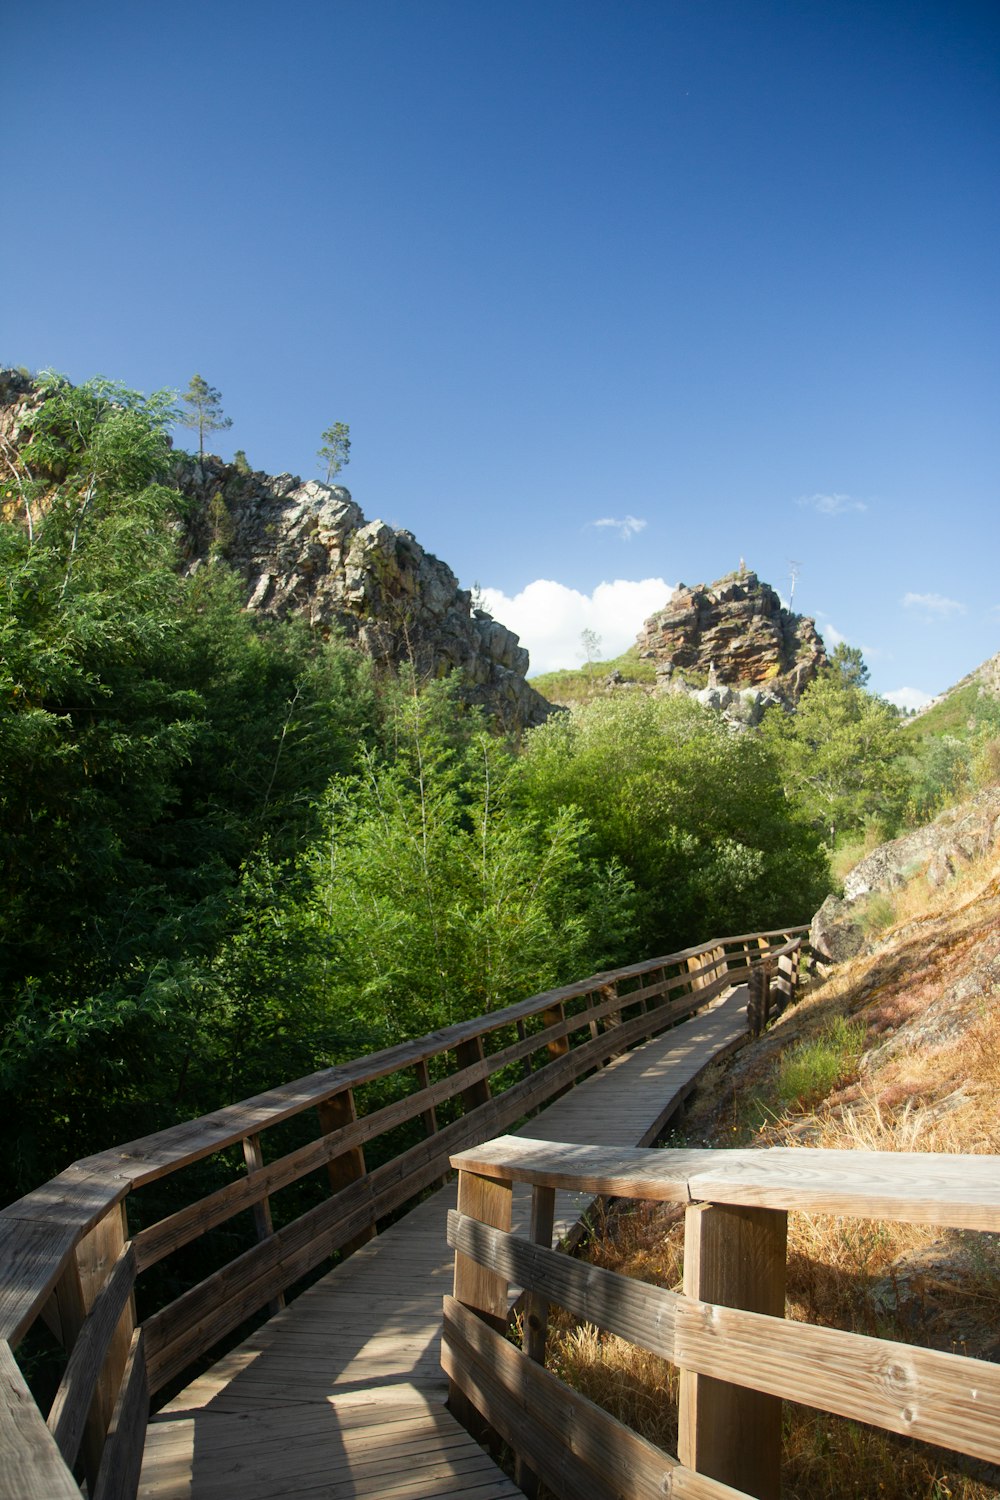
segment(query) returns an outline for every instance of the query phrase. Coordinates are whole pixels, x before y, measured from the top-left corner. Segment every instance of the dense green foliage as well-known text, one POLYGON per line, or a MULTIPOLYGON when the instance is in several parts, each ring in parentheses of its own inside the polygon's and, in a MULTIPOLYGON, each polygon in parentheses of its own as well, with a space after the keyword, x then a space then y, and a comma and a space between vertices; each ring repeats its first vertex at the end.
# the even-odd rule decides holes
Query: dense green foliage
POLYGON ((815 827, 822 829, 831 845, 839 835, 850 834, 870 824, 877 824, 889 835, 898 827, 906 797, 906 777, 902 761, 904 751, 897 712, 889 703, 869 693, 863 685, 868 673, 857 650, 837 648, 830 667, 807 687, 793 716, 770 712, 765 722, 764 737, 779 759, 786 791, 815 827))
POLYGON ((618 862, 636 886, 641 951, 669 951, 716 935, 807 920, 826 891, 827 869, 817 836, 798 818, 784 796, 777 761, 759 736, 733 734, 721 718, 687 698, 624 694, 595 701, 570 716, 556 718, 530 736, 521 768, 527 805, 550 816, 562 805, 577 805, 587 817, 598 857, 618 862))
POLYGON ((0 1087, 19 1107, 3 1112, 4 1168, 23 1187, 84 1149, 162 1121, 165 1109, 185 1113, 215 1101, 190 1090, 220 988, 214 958, 232 923, 241 867, 267 840, 280 851, 295 847, 313 824, 315 803, 332 773, 350 764, 358 738, 372 731, 373 693, 363 659, 342 647, 322 645, 295 628, 262 629, 240 609, 233 579, 217 568, 184 579, 177 570, 175 492, 155 482, 166 461, 170 405, 98 382, 75 389, 53 380, 23 456, 21 491, 32 525, 0 525, 0 939, 3 1010, 0 1087))

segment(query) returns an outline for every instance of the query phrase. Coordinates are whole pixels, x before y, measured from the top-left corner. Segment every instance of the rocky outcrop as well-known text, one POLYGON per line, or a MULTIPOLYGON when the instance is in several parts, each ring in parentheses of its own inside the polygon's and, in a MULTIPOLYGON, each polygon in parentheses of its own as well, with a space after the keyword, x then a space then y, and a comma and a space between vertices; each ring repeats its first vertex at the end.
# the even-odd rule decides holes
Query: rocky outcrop
POLYGON ((841 962, 863 950, 865 937, 861 916, 865 899, 880 893, 890 894, 921 874, 931 887, 940 887, 971 862, 1000 848, 1000 786, 991 786, 960 805, 946 810, 932 823, 882 845, 863 858, 845 877, 843 900, 830 896, 813 918, 809 938, 815 954, 824 962, 841 962))
MULTIPOLYGON (((517 636, 475 605, 447 565, 424 550, 412 534, 366 518, 346 489, 292 476, 252 472, 209 455, 201 460, 177 453, 167 481, 184 495, 180 528, 186 569, 192 570, 223 559, 243 581, 247 609, 278 618, 301 614, 317 632, 341 631, 380 664, 398 666, 409 661, 422 679, 460 671, 465 699, 484 707, 497 723, 512 730, 541 723, 553 708, 526 680, 529 659, 517 636)), ((11 476, 19 467, 19 449, 44 396, 28 372, 0 368, 0 472, 11 476)), ((24 502, 17 486, 0 484, 0 519, 24 522, 24 502)))
POLYGON ((396 666, 409 661, 422 678, 461 671, 466 699, 481 705, 507 728, 518 728, 542 722, 552 708, 525 680, 529 658, 516 636, 474 603, 447 565, 425 551, 411 533, 365 517, 346 489, 284 474, 247 473, 212 456, 200 461, 179 455, 172 480, 189 502, 185 541, 188 568, 203 566, 220 556, 243 578, 248 608, 278 618, 297 613, 319 631, 341 630, 377 662, 396 666))
POLYGON ((640 656, 655 661, 659 691, 688 691, 737 718, 755 722, 768 702, 780 702, 792 708, 828 660, 814 621, 784 609, 775 590, 750 571, 742 569, 708 586, 702 584, 689 588, 681 583, 664 608, 646 620, 636 642, 640 656))
POLYGON ((844 882, 844 898, 850 902, 877 891, 890 891, 904 885, 916 875, 923 874, 931 885, 939 886, 960 868, 1000 845, 1000 787, 994 786, 980 792, 966 802, 942 812, 934 822, 877 848, 850 871, 844 882))

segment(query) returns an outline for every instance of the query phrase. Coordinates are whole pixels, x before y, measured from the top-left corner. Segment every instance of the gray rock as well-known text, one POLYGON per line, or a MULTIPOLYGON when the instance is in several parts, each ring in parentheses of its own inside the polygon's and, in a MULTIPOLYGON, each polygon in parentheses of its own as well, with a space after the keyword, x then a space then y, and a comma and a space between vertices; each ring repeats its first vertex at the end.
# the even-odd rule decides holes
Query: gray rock
POLYGON ((937 841, 933 825, 929 825, 888 843, 881 845, 864 858, 849 872, 844 881, 844 896, 847 901, 853 901, 874 891, 887 891, 904 885, 907 878, 920 868, 937 841))
POLYGON ((1000 842, 1000 787, 992 787, 980 792, 967 802, 946 810, 932 823, 877 848, 849 872, 844 882, 844 898, 851 901, 874 891, 886 891, 898 888, 922 871, 932 885, 939 886, 952 877, 960 866, 984 855, 1000 842))
POLYGON ((865 940, 863 930, 851 903, 831 895, 827 897, 823 904, 812 920, 809 936, 810 945, 815 955, 824 963, 839 963, 855 956, 861 951, 865 940))

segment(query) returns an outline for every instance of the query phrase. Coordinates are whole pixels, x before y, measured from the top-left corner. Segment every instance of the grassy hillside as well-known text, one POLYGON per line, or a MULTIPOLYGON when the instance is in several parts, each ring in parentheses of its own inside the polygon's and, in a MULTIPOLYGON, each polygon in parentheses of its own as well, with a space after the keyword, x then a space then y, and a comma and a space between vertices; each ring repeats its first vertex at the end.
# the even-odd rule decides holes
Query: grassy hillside
POLYGON ((970 723, 980 691, 980 685, 977 679, 960 684, 926 711, 903 723, 902 727, 905 735, 914 742, 926 741, 934 737, 948 735, 964 739, 970 732, 970 723))
POLYGON ((578 669, 561 669, 531 678, 531 685, 551 702, 565 706, 588 701, 606 691, 605 683, 610 674, 617 670, 626 684, 652 687, 656 679, 654 661, 640 658, 636 647, 632 647, 618 657, 604 661, 589 663, 578 669))

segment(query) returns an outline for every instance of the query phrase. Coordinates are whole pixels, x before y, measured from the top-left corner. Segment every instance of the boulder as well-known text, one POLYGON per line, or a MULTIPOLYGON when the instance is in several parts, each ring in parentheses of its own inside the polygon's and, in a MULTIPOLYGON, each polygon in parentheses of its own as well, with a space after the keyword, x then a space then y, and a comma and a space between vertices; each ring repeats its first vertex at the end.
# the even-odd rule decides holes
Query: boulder
POLYGON ((858 955, 864 944, 865 936, 856 911, 850 902, 831 895, 827 897, 823 904, 812 920, 809 936, 810 945, 815 956, 825 963, 839 963, 858 955))

